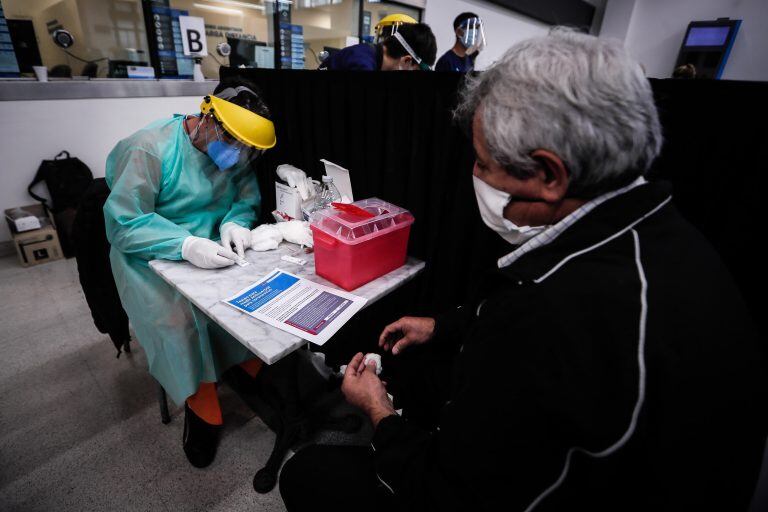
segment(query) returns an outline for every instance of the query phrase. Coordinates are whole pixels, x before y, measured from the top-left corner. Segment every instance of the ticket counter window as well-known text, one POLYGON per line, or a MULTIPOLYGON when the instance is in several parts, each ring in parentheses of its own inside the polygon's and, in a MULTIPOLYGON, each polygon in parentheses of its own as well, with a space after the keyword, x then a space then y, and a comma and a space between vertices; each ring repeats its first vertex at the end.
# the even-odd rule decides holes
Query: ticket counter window
POLYGON ((49 78, 86 76, 92 78, 113 76, 116 70, 125 71, 127 65, 149 65, 147 38, 140 0, 0 0, 9 26, 14 28, 11 37, 21 73, 31 74, 31 66, 47 66, 49 78), (53 37, 59 31, 67 31, 71 36, 72 44, 66 48, 56 45, 53 37))
POLYGON ((32 75, 32 66, 47 66, 49 77, 129 78, 192 78, 193 59, 183 54, 178 19, 181 14, 204 19, 208 55, 202 58, 201 67, 205 78, 218 79, 220 66, 296 69, 317 69, 323 55, 362 42, 374 43, 376 24, 389 14, 401 13, 421 21, 421 9, 396 2, 374 2, 366 0, 293 0, 289 3, 266 0, 0 0, 13 39, 15 56, 22 74, 32 75), (56 30, 65 31, 71 36, 71 44, 64 48, 54 42, 56 30), (142 76, 130 76, 138 69, 143 72, 142 76))
POLYGON ((205 21, 208 54, 201 63, 203 73, 206 78, 219 78, 219 66, 273 68, 275 59, 272 26, 272 16, 273 3, 259 0, 170 0, 170 6, 174 9, 187 11, 189 16, 202 17, 205 21))
POLYGON ((300 45, 296 44, 296 35, 292 34, 294 42, 290 50, 292 54, 291 65, 292 69, 316 69, 320 63, 319 59, 323 51, 330 52, 358 43, 359 17, 359 0, 298 0, 292 5, 291 14, 291 24, 294 31, 301 30, 303 37, 303 53, 300 45))

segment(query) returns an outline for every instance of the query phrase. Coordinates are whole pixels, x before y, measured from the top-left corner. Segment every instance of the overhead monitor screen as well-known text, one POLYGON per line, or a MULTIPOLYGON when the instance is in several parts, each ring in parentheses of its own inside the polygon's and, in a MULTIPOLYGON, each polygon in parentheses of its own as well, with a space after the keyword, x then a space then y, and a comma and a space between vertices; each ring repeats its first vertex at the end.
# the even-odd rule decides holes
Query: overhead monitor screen
POLYGON ((691 27, 684 46, 722 46, 726 44, 727 38, 730 30, 730 26, 714 26, 710 27, 691 27))

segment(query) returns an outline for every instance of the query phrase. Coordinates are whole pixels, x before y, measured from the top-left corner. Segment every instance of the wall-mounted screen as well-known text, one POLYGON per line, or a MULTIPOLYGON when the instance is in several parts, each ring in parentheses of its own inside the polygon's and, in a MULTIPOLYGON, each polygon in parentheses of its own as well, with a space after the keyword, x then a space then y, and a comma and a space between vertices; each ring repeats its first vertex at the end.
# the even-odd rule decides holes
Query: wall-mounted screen
POLYGON ((686 39, 685 46, 721 46, 726 43, 730 29, 730 26, 717 26, 715 27, 691 27, 691 28, 686 39))
POLYGON ((719 79, 722 75, 742 20, 732 20, 728 18, 720 18, 712 21, 693 21, 689 24, 682 42, 673 74, 682 66, 693 70, 693 76, 697 78, 710 78, 719 79))

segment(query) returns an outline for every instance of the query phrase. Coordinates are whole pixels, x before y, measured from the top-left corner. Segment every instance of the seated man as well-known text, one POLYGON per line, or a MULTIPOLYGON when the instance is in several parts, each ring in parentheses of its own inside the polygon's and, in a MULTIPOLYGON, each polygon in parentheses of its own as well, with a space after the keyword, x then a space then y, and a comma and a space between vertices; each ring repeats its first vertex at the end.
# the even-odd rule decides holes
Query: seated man
POLYGON ((526 40, 512 47, 492 68, 467 84, 458 113, 471 121, 475 152, 474 187, 483 221, 513 246, 462 307, 438 319, 405 317, 384 328, 379 344, 405 362, 409 353, 422 352, 422 362, 406 383, 387 377, 396 400, 404 405, 403 417, 396 414, 383 383, 357 354, 347 369, 342 387, 348 401, 368 413, 375 429, 371 447, 312 446, 298 452, 283 468, 280 490, 289 511, 315 510, 350 502, 367 510, 612 510, 746 510, 755 485, 766 434, 766 372, 751 319, 729 273, 708 242, 675 209, 669 184, 643 179, 662 146, 661 130, 649 82, 618 43, 558 28, 548 36, 526 40))

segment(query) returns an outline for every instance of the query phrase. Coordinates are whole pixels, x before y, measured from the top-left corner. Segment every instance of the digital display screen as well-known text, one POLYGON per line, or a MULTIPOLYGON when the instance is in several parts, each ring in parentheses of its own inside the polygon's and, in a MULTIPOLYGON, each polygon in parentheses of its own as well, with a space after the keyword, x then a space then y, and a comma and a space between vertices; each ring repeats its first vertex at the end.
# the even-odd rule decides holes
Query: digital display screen
POLYGON ((714 26, 710 27, 691 27, 688 34, 685 44, 685 46, 721 46, 725 45, 727 40, 730 29, 730 26, 714 26))

